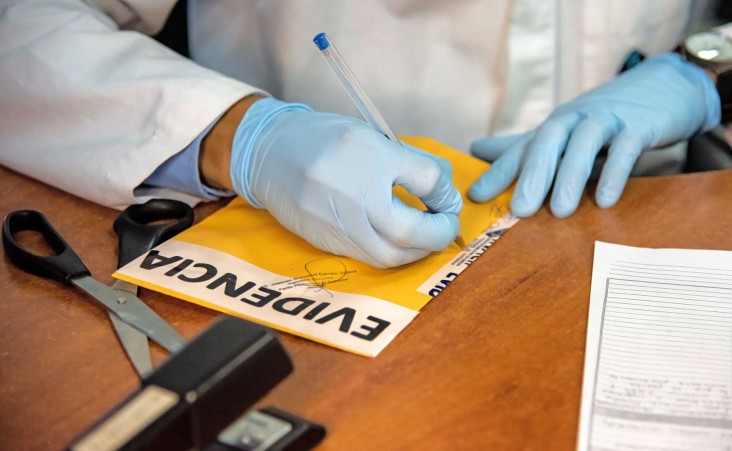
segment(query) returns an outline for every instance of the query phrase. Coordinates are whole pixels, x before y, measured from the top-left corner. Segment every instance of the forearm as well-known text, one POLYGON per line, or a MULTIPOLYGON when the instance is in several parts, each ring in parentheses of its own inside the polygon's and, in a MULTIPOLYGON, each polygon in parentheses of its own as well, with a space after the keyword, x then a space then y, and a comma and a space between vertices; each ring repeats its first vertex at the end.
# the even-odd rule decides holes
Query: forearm
POLYGON ((0 163, 13 169, 77 195, 108 206, 123 207, 135 201, 133 191, 161 164, 188 145, 213 121, 239 99, 262 91, 204 68, 180 56, 140 33, 118 31, 115 23, 95 9, 78 0, 12 1, 0 17, 0 101, 8 107, 0 110, 0 163))

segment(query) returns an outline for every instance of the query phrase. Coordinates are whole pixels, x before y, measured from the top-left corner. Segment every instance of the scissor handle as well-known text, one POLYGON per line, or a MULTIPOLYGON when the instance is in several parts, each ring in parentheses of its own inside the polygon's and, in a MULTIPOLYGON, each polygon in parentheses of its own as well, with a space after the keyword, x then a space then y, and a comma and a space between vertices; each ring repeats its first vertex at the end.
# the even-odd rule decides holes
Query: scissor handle
POLYGON ((119 217, 114 221, 114 231, 119 237, 118 267, 121 267, 143 254, 162 242, 172 237, 191 226, 194 220, 193 209, 188 205, 180 201, 165 199, 152 199, 143 204, 132 205, 125 209, 119 217), (169 221, 161 224, 150 224, 156 221, 169 221))
POLYGON ((9 213, 3 221, 2 238, 3 246, 6 254, 15 265, 26 272, 39 276, 53 279, 66 284, 70 284, 73 278, 91 274, 83 262, 42 213, 32 210, 21 210, 9 213), (53 256, 42 256, 33 253, 24 248, 14 239, 13 235, 22 231, 34 231, 39 232, 47 243, 57 255, 53 256))

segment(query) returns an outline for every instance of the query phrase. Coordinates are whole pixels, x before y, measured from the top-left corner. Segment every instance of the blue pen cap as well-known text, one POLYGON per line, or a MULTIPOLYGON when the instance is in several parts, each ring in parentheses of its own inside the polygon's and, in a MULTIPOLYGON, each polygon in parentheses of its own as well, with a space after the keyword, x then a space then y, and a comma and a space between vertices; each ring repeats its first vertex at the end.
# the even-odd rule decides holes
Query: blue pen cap
POLYGON ((323 51, 323 50, 327 49, 330 45, 330 42, 325 32, 321 32, 314 37, 313 42, 318 46, 319 50, 323 51))

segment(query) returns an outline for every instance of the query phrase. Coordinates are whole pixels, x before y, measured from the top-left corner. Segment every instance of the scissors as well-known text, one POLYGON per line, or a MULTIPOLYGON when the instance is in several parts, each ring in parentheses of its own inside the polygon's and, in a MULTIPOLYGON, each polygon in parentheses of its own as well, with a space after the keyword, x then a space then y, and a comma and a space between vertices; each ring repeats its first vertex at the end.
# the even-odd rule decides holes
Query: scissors
MULTIPOLYGON (((153 370, 149 351, 148 338, 156 342, 171 353, 177 352, 185 346, 186 342, 174 329, 138 298, 136 285, 118 279, 111 287, 94 280, 88 269, 70 246, 54 228, 41 212, 30 210, 22 210, 9 213, 3 222, 2 241, 6 254, 15 265, 28 273, 52 279, 65 284, 75 286, 106 307, 115 330, 130 360, 138 373, 143 377, 153 370), (25 249, 12 236, 21 231, 38 231, 46 242, 57 255, 48 257, 35 254, 25 249)), ((188 205, 178 201, 154 199, 144 204, 130 206, 114 221, 114 229, 119 239, 118 267, 123 266, 162 242, 189 227, 193 221, 193 211, 188 205)))

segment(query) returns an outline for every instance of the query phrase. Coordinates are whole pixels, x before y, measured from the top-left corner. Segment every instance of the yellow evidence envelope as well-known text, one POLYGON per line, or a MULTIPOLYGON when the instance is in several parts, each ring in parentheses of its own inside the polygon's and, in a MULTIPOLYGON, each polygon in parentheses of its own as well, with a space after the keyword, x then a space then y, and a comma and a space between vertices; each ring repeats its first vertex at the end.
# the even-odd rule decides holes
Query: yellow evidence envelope
MULTIPOLYGON (((283 227, 266 210, 255 209, 239 198, 196 225, 118 270, 114 277, 191 302, 354 353, 374 357, 387 346, 417 315, 420 309, 451 282, 518 220, 509 214, 510 191, 489 202, 480 205, 466 199, 460 216, 461 234, 469 245, 465 251, 454 244, 419 261, 393 269, 376 269, 358 261, 319 250, 283 227)), ((428 138, 414 137, 403 140, 452 162, 455 185, 462 194, 489 167, 486 163, 428 138)), ((425 209, 418 199, 398 186, 394 191, 402 200, 416 208, 425 209)))

